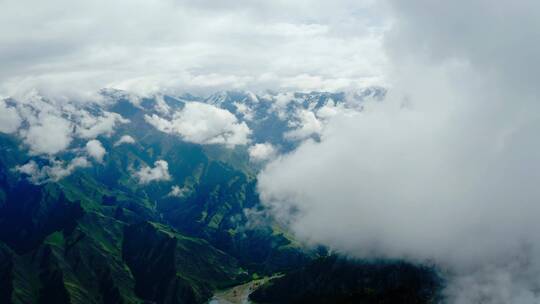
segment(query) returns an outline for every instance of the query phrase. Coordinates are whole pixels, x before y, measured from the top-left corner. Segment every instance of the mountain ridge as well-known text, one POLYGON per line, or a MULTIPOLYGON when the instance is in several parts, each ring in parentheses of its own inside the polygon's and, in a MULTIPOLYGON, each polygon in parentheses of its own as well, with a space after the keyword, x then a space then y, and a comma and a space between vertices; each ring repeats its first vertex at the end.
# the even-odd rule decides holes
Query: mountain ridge
MULTIPOLYGON (((86 104, 62 103, 35 96, 23 101, 1 100, 20 119, 16 128, 0 131, 0 288, 0 299, 7 303, 206 303, 215 291, 256 278, 293 271, 326 254, 326 250, 302 243, 287 232, 287 228, 272 217, 260 199, 257 190, 257 174, 271 158, 292 151, 303 139, 317 140, 327 118, 323 114, 362 110, 362 100, 347 101, 345 94, 319 93, 285 95, 284 102, 246 93, 221 93, 205 99, 186 94, 183 98, 165 95, 148 98, 135 98, 126 92, 105 90, 110 100, 86 104), (255 160, 251 148, 256 144, 262 145, 255 160)), ((379 100, 374 90, 364 94, 379 100)))

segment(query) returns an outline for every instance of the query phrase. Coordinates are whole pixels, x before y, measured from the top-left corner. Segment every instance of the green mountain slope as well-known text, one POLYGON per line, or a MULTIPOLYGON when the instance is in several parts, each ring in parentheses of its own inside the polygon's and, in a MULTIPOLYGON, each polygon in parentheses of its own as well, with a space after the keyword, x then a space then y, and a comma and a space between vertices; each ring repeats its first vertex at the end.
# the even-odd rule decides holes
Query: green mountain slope
MULTIPOLYGON (((266 226, 249 228, 244 209, 260 206, 256 193, 254 175, 241 165, 238 159, 245 158, 245 151, 231 151, 221 154, 180 140, 144 126, 136 128, 127 125, 119 134, 130 134, 138 139, 136 144, 111 148, 118 138, 99 137, 108 151, 103 162, 88 168, 81 168, 57 182, 35 185, 27 181, 25 176, 15 172, 14 168, 31 160, 43 161, 28 154, 24 146, 16 138, 0 134, 0 293, 1 303, 142 303, 149 300, 158 303, 203 303, 210 298, 214 290, 242 282, 255 273, 271 273, 293 268, 297 263, 309 262, 310 254, 305 252, 284 234, 266 226), (133 172, 143 166, 152 166, 153 162, 162 159, 169 163, 170 180, 140 185, 133 172), (171 188, 177 185, 187 190, 181 196, 169 196, 171 188)), ((59 157, 67 160, 72 157, 69 151, 59 157)))
MULTIPOLYGON (((168 303, 205 303, 215 291, 259 277, 280 273, 288 273, 282 278, 274 280, 253 295, 253 299, 275 303, 335 303, 353 300, 389 302, 402 295, 425 302, 438 287, 428 270, 402 264, 361 264, 330 258, 312 261, 326 252, 304 247, 268 215, 257 193, 256 166, 250 163, 246 147, 231 148, 219 145, 198 145, 184 141, 178 136, 160 132, 146 122, 144 116, 149 112, 126 100, 119 99, 106 109, 120 114, 130 121, 117 125, 112 133, 102 133, 97 138, 106 151, 102 161, 93 160, 84 148, 89 139, 74 137, 70 147, 53 156, 34 155, 20 137, 0 133, 0 303, 168 303), (62 171, 76 157, 83 155, 92 165, 80 167, 57 180, 33 179, 15 169, 32 161, 39 168, 50 168, 59 164, 62 171), (157 180, 141 181, 138 174, 143 168, 153 168, 156 161, 167 162, 167 177, 157 180), (133 143, 117 145, 118 140, 127 134, 135 139, 133 143)), ((180 100, 168 100, 173 103, 180 107, 180 100)), ((146 98, 141 104, 154 102, 146 98)))

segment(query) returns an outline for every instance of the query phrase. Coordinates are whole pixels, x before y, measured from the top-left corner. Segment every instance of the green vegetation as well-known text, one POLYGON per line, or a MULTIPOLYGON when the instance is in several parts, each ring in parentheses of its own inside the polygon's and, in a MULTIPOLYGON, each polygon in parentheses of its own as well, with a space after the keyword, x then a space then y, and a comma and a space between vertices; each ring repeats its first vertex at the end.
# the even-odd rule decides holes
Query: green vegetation
MULTIPOLYGON (((252 298, 274 303, 301 302, 316 291, 320 297, 330 303, 346 294, 362 300, 386 300, 388 294, 404 292, 421 303, 431 299, 436 285, 426 270, 411 266, 369 266, 324 259, 309 264, 327 251, 307 249, 272 219, 264 216, 265 212, 257 194, 255 173, 245 149, 195 145, 181 141, 178 137, 159 132, 145 123, 143 113, 129 104, 119 101, 113 109, 130 119, 133 123, 121 125, 113 137, 98 137, 107 151, 103 163, 94 163, 91 167, 79 169, 59 181, 37 185, 12 169, 33 160, 44 166, 48 160, 29 155, 19 140, 0 133, 0 303, 71 303, 155 303, 180 304, 205 303, 217 290, 280 273, 288 274, 270 281, 254 294, 252 298), (140 185, 135 172, 145 166, 152 166, 156 160, 167 160, 170 179, 140 185), (112 147, 119 137, 127 134, 136 139, 136 143, 112 147), (400 282, 414 282, 409 285, 393 285, 384 280, 390 276, 400 282), (173 187, 182 188, 181 193, 170 195, 173 187), (365 278, 377 283, 364 283, 365 278)), ((68 151, 57 156, 60 161, 68 162, 77 153, 68 151)))
MULTIPOLYGON (((110 149, 116 138, 100 138, 104 146, 109 148, 104 163, 87 168, 82 168, 57 183, 33 185, 12 169, 27 162, 31 158, 15 138, 0 134, 0 259, 0 303, 141 303, 151 301, 158 303, 205 303, 215 290, 229 287, 249 280, 254 273, 266 274, 293 268, 295 264, 308 262, 311 256, 300 249, 290 250, 291 241, 269 226, 249 228, 244 209, 260 207, 255 189, 256 179, 247 169, 246 151, 232 150, 222 154, 217 146, 210 149, 186 143, 148 127, 134 128, 126 126, 118 134, 127 133, 138 139, 137 144, 110 149), (172 180, 140 185, 134 176, 133 171, 160 159, 167 160, 172 180), (177 197, 168 195, 175 184, 190 190, 177 197)), ((60 159, 69 159, 70 155, 61 155, 60 159)))

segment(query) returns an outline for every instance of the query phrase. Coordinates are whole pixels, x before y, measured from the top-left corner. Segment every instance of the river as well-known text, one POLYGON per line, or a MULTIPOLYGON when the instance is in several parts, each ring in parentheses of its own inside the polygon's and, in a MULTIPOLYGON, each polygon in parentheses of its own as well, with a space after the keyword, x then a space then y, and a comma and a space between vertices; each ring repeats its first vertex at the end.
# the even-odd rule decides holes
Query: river
POLYGON ((271 278, 264 278, 262 279, 254 280, 228 289, 216 292, 213 297, 208 304, 248 304, 253 303, 248 298, 250 293, 254 291, 258 287, 265 282, 271 278))

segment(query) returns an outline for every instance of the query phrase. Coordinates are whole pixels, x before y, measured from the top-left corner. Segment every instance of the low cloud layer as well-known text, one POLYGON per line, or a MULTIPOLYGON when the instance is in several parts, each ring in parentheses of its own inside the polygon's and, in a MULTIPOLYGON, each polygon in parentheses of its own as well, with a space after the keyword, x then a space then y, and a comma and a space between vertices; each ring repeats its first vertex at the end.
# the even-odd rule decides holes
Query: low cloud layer
POLYGON ((40 167, 36 162, 32 160, 21 166, 17 166, 14 170, 26 176, 30 182, 37 184, 41 184, 49 182, 56 182, 70 175, 78 168, 85 168, 90 166, 90 162, 84 157, 76 157, 67 163, 59 160, 50 160, 50 164, 40 167))
POLYGON ((52 156, 69 148, 75 138, 87 139, 93 139, 99 136, 110 137, 118 125, 130 122, 119 114, 96 109, 88 110, 84 104, 46 98, 40 95, 35 91, 31 91, 17 99, 0 99, 0 132, 13 134, 21 139, 32 155, 52 156))
POLYGON ((116 113, 109 112, 105 112, 99 116, 95 116, 85 111, 80 111, 78 119, 79 124, 77 131, 79 137, 87 139, 91 139, 95 138, 100 135, 108 136, 112 135, 114 129, 118 124, 123 123, 128 123, 130 120, 125 119, 120 115, 116 113))
POLYGON ((186 141, 201 144, 223 144, 232 147, 236 145, 244 145, 248 143, 248 137, 251 132, 247 125, 243 122, 239 122, 235 116, 227 110, 221 109, 211 105, 197 102, 191 102, 186 104, 184 108, 174 114, 171 120, 159 116, 155 114, 145 116, 146 121, 160 131, 167 133, 180 135, 186 141))
POLYGON ((72 137, 71 132, 72 126, 70 122, 64 118, 47 113, 38 114, 36 123, 31 125, 28 130, 23 131, 24 142, 29 146, 32 153, 37 154, 55 154, 66 149, 72 141, 72 137))
POLYGON ((540 189, 536 184, 540 177, 540 142, 537 135, 540 128, 539 62, 536 58, 540 45, 535 37, 540 25, 539 2, 493 3, 478 1, 436 2, 419 0, 415 1, 389 1, 394 20, 392 31, 387 36, 386 45, 393 69, 389 75, 393 88, 384 102, 365 103, 363 112, 348 115, 334 114, 322 131, 320 142, 306 141, 296 151, 273 162, 260 175, 259 189, 263 200, 279 219, 287 221, 299 238, 328 245, 343 252, 362 257, 390 257, 438 264, 449 281, 445 293, 451 303, 535 303, 540 301, 540 239, 539 235, 540 189))

